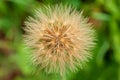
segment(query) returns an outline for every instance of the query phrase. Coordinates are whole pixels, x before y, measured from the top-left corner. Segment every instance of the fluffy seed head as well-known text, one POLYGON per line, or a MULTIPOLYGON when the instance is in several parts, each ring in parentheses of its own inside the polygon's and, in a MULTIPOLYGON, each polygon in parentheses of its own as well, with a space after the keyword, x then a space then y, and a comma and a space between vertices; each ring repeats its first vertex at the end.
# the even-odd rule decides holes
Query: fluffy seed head
POLYGON ((34 50, 32 54, 31 52, 33 63, 38 66, 43 70, 49 73, 51 73, 53 72, 62 74, 66 72, 68 70, 72 71, 76 71, 80 66, 81 68, 83 63, 84 63, 91 57, 90 50, 94 45, 94 30, 92 29, 90 24, 87 19, 83 17, 81 12, 78 12, 73 8, 70 6, 57 5, 53 6, 48 6, 41 9, 36 10, 35 15, 34 17, 29 17, 27 21, 25 23, 26 26, 24 30, 25 30, 26 34, 24 36, 25 44, 26 42, 27 46, 34 50))

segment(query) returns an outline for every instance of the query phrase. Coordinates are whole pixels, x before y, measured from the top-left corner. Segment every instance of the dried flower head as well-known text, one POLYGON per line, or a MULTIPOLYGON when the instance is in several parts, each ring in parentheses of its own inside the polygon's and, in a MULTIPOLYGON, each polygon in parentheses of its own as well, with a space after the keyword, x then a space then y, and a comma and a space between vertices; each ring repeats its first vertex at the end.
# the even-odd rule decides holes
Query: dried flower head
POLYGON ((72 71, 76 71, 80 66, 81 68, 83 63, 84 63, 91 57, 90 50, 94 45, 94 31, 91 27, 91 25, 86 18, 83 17, 81 12, 77 12, 76 9, 75 9, 70 6, 56 5, 54 6, 48 6, 38 10, 36 10, 35 15, 34 17, 29 17, 27 21, 25 23, 26 26, 25 29, 26 34, 24 36, 25 43, 26 43, 28 47, 32 48, 35 51, 30 55, 32 55, 33 61, 34 64, 40 66, 40 69, 42 69, 49 73, 51 73, 53 72, 62 74, 68 70, 72 71))

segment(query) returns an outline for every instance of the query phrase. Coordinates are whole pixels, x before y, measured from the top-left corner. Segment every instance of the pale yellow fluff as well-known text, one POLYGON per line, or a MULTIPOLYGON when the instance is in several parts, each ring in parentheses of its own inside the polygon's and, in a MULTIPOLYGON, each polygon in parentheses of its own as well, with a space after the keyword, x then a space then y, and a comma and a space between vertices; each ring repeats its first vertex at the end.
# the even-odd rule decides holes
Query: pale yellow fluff
POLYGON ((94 45, 95 36, 94 38, 94 31, 92 28, 90 23, 88 23, 88 20, 82 16, 82 12, 77 12, 76 9, 75 9, 70 6, 66 5, 67 6, 60 5, 56 5, 54 6, 45 6, 41 9, 36 10, 34 18, 33 17, 29 17, 27 21, 25 21, 25 29, 24 29, 26 33, 24 36, 24 40, 26 44, 29 48, 33 49, 33 53, 31 53, 33 62, 32 63, 41 67, 39 68, 49 73, 60 73, 61 75, 65 73, 65 72, 69 70, 74 72, 74 71, 78 70, 79 66, 81 68, 83 64, 84 63, 89 60, 89 59, 91 56, 90 50, 94 45))

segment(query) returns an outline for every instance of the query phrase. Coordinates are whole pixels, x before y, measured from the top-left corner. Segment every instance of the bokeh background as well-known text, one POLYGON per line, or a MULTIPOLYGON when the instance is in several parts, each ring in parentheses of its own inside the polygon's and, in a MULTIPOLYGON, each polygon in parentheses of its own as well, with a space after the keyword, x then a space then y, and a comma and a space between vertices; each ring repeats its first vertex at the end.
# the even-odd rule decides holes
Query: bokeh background
POLYGON ((0 0, 0 80, 61 80, 61 78, 59 75, 47 74, 42 72, 42 71, 38 73, 30 64, 29 66, 29 59, 27 59, 27 56, 30 52, 26 49, 25 48, 23 43, 22 36, 24 33, 23 29, 24 25, 24 21, 25 21, 27 17, 31 15, 34 9, 41 5, 49 5, 47 4, 53 5, 61 3, 64 4, 70 4, 79 11, 83 10, 84 12, 83 16, 88 17, 89 15, 89 22, 93 23, 93 24, 96 31, 97 42, 96 40, 97 45, 93 51, 93 59, 88 62, 86 66, 82 69, 75 73, 70 73, 66 76, 66 80, 120 80, 120 0, 0 0))

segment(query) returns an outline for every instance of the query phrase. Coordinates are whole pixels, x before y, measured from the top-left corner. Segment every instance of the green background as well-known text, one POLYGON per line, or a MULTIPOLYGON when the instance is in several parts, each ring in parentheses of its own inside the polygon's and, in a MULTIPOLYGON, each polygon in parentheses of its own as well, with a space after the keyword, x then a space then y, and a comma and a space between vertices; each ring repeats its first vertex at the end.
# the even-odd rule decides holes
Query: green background
POLYGON ((120 0, 0 0, 0 80, 63 80, 112 80, 120 80, 120 0), (93 51, 93 59, 90 60, 84 67, 84 68, 75 73, 70 73, 66 75, 65 74, 63 78, 62 77, 56 74, 47 74, 41 71, 38 71, 34 66, 30 64, 31 62, 28 58, 28 54, 31 52, 27 49, 26 49, 23 43, 22 36, 24 33, 23 29, 24 23, 24 22, 28 16, 32 15, 33 10, 39 6, 42 5, 53 5, 58 4, 60 3, 65 4, 69 4, 71 5, 79 11, 83 10, 84 12, 83 16, 84 15, 85 17, 89 17, 89 22, 93 23, 94 27, 96 31, 97 44, 93 51))

